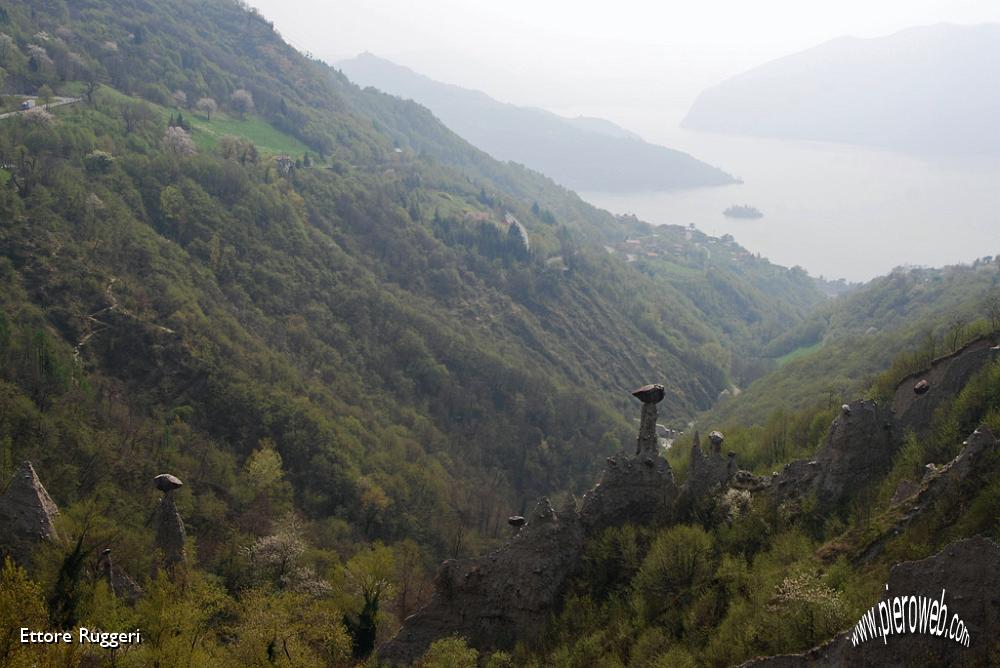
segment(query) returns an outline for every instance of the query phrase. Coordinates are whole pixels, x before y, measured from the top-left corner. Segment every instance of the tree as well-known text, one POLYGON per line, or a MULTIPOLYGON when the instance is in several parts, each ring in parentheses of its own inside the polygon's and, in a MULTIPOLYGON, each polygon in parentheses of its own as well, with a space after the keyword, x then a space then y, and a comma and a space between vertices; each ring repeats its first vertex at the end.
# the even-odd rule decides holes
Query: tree
POLYGON ((23 114, 25 120, 29 123, 33 125, 49 126, 53 124, 55 120, 54 115, 47 110, 41 107, 34 107, 23 114))
POLYGON ((44 84, 38 88, 37 95, 38 99, 41 104, 48 104, 53 99, 54 93, 51 87, 46 84, 44 84))
POLYGON ((279 590, 287 590, 319 596, 329 593, 329 585, 317 576, 313 569, 299 562, 308 547, 307 542, 301 537, 302 525, 293 515, 289 515, 280 522, 275 534, 258 539, 244 550, 252 566, 251 579, 257 582, 265 582, 279 590))
POLYGON ((66 555, 61 565, 53 591, 49 599, 50 620, 57 629, 68 629, 76 624, 78 617, 78 609, 82 595, 80 588, 83 565, 87 552, 83 546, 84 534, 80 534, 73 550, 66 555))
POLYGON ((93 105, 94 101, 94 95, 100 84, 95 73, 89 73, 86 80, 85 97, 89 105, 93 105))
POLYGON ((148 103, 143 102, 133 103, 125 103, 120 106, 120 115, 125 124, 125 130, 126 134, 145 129, 156 118, 157 114, 148 103))
POLYGON ((87 171, 95 173, 107 173, 113 166, 115 159, 113 155, 107 152, 99 150, 94 150, 85 156, 84 160, 84 164, 87 171))
POLYGON ((178 89, 172 93, 172 98, 175 105, 179 108, 183 108, 187 106, 187 97, 186 93, 182 90, 178 89))
POLYGON ((37 44, 28 44, 26 48, 29 58, 29 67, 32 71, 37 72, 54 64, 49 56, 45 48, 37 44))
POLYGON ((469 647, 464 639, 458 636, 443 638, 432 643, 428 650, 417 664, 420 668, 476 668, 479 655, 477 650, 469 647))
POLYGON ((231 94, 230 101, 232 106, 240 115, 241 119, 245 120, 246 115, 254 110, 254 105, 253 98, 250 92, 244 89, 238 89, 231 94))
POLYGON ((219 139, 218 147, 218 151, 226 160, 237 160, 242 164, 256 164, 259 160, 259 153, 254 143, 242 137, 231 135, 226 135, 219 139))
POLYGON ((18 629, 25 626, 35 629, 47 629, 48 621, 40 587, 29 579, 24 569, 16 565, 8 556, 0 569, 0 665, 31 665, 39 659, 36 647, 21 645, 18 641, 18 629), (26 655, 30 653, 30 662, 18 663, 17 658, 19 652, 26 655))
POLYGON ((212 98, 208 97, 202 97, 195 103, 195 109, 205 114, 208 121, 211 121, 212 114, 216 112, 218 108, 216 101, 212 98))
POLYGON ((0 62, 7 62, 8 55, 16 48, 15 42, 11 36, 5 33, 0 33, 0 62))
POLYGON ((677 525, 661 533, 651 546, 633 583, 637 603, 647 619, 651 621, 663 615, 669 616, 684 608, 694 600, 714 573, 711 536, 697 526, 677 525))
POLYGON ((774 636, 785 636, 790 634, 796 646, 809 647, 832 635, 849 623, 848 610, 839 592, 826 585, 817 574, 800 571, 788 575, 776 588, 774 597, 769 601, 768 611, 774 613, 774 636))
POLYGON ((396 571, 399 591, 396 602, 398 619, 404 619, 409 616, 421 601, 424 593, 429 584, 424 574, 423 561, 423 555, 419 545, 413 539, 406 539, 395 545, 396 559, 396 571))
POLYGON ((363 659, 370 655, 374 648, 381 600, 391 592, 396 566, 395 558, 391 549, 379 543, 375 543, 371 549, 363 549, 350 559, 345 567, 347 581, 361 598, 362 608, 355 618, 345 617, 345 625, 352 637, 353 652, 356 658, 363 659))
POLYGON ((991 328, 995 331, 1000 330, 1000 293, 995 292, 987 298, 985 308, 988 319, 989 317, 991 328))
POLYGON ((164 134, 163 141, 164 147, 169 151, 177 155, 186 156, 194 155, 197 151, 195 144, 187 132, 182 127, 176 126, 172 126, 167 128, 164 134))

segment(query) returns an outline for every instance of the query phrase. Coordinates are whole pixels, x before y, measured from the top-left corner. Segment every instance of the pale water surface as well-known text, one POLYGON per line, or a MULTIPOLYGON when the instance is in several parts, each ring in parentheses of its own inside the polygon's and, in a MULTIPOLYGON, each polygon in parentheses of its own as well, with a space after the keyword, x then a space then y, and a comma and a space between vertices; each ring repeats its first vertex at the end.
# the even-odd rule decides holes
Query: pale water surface
POLYGON ((627 194, 582 192, 583 199, 615 213, 633 213, 652 224, 695 224, 698 229, 713 235, 732 234, 739 243, 779 264, 804 266, 811 274, 860 282, 902 265, 938 266, 971 261, 982 256, 1000 254, 1000 155, 990 158, 933 160, 874 149, 838 144, 748 138, 686 131, 676 127, 683 111, 663 115, 627 108, 557 110, 603 116, 642 134, 647 140, 683 150, 744 180, 740 185, 682 191, 627 194), (750 204, 765 212, 760 220, 728 219, 721 212, 732 204, 750 204))

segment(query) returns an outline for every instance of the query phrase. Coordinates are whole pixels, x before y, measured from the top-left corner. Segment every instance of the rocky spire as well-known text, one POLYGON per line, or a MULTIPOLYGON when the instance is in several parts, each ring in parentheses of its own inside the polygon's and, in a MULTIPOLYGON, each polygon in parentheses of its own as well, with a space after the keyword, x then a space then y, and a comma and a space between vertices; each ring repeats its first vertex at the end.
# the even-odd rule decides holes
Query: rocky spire
POLYGON ((706 453, 700 448, 700 440, 696 431, 692 445, 688 476, 684 489, 684 495, 688 503, 697 501, 706 495, 714 493, 726 486, 728 481, 733 477, 737 470, 735 458, 735 452, 730 452, 728 458, 724 459, 721 455, 721 447, 724 440, 723 434, 718 431, 712 431, 709 436, 710 450, 706 453))
POLYGON ((721 454, 721 447, 724 441, 724 436, 721 431, 713 430, 708 437, 711 444, 713 454, 721 454))
POLYGON ((644 454, 653 455, 658 454, 658 442, 656 427, 658 414, 657 405, 665 397, 665 390, 662 384, 650 384, 642 387, 631 393, 643 403, 640 419, 640 426, 637 441, 636 455, 644 454))
POLYGON ((20 563, 26 563, 36 545, 44 541, 59 540, 54 522, 59 511, 39 479, 30 461, 24 461, 12 478, 5 492, 0 498, 0 558, 7 553, 20 563))
POLYGON ((185 541, 186 535, 184 524, 176 507, 174 496, 174 491, 183 485, 179 479, 169 474, 161 474, 154 479, 155 486, 164 493, 157 507, 154 523, 156 533, 154 546, 160 553, 161 560, 160 564, 169 574, 176 568, 186 563, 185 541))
POLYGON ((106 581, 112 593, 115 597, 123 599, 130 603, 136 601, 142 594, 142 589, 127 573, 114 565, 111 548, 104 548, 98 558, 97 568, 99 576, 106 581))

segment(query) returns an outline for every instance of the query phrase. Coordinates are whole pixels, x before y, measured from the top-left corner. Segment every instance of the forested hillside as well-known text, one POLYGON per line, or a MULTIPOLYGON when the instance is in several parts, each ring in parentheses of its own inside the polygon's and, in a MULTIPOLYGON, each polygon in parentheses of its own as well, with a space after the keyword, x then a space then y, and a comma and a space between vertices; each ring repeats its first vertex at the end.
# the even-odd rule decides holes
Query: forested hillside
MULTIPOLYGON (((231 1, 91 2, 4 2, 0 7, 0 54, 6 107, 16 109, 25 95, 37 96, 38 108, 0 119, 0 478, 5 481, 29 459, 62 512, 63 543, 39 554, 29 573, 49 593, 58 587, 61 619, 110 624, 108 615, 172 616, 213 630, 194 663, 236 660, 213 643, 223 635, 214 616, 222 611, 258 658, 269 638, 253 635, 262 596, 276 624, 300 630, 310 614, 373 620, 381 598, 380 635, 413 608, 436 560, 477 550, 501 536, 500 520, 541 495, 584 488, 601 456, 633 438, 628 389, 649 380, 666 380, 665 419, 681 420, 710 405, 731 380, 733 355, 755 356, 780 332, 799 323, 825 297, 806 275, 758 261, 735 271, 697 267, 684 282, 628 263, 603 247, 652 228, 598 211, 536 173, 496 162, 452 134, 420 106, 352 85, 339 73, 290 49, 259 14, 231 1), (113 547, 118 568, 142 581, 156 559, 147 519, 155 501, 151 478, 167 470, 185 481, 175 497, 187 526, 194 588, 173 599, 169 583, 152 581, 142 612, 114 612, 88 566, 101 549, 113 547), (336 592, 318 604, 285 576, 293 564, 336 592), (274 572, 253 559, 261 544, 287 548, 274 572), (772 308, 775 289, 786 292, 792 307, 772 308), (42 108, 53 95, 80 99, 52 109, 42 108), (393 593, 365 584, 386 579, 393 593)), ((344 647, 341 636, 303 640, 298 665, 330 663, 344 647)), ((164 631, 149 649, 171 665, 177 641, 164 631)))
POLYGON ((777 370, 746 388, 740 396, 720 402, 710 411, 710 419, 718 423, 759 423, 778 408, 792 411, 820 406, 833 407, 873 386, 877 375, 894 363, 915 369, 952 350, 970 338, 1000 328, 1000 264, 991 255, 977 260, 970 265, 939 268, 900 268, 818 308, 803 322, 771 340, 761 355, 776 364, 777 370))

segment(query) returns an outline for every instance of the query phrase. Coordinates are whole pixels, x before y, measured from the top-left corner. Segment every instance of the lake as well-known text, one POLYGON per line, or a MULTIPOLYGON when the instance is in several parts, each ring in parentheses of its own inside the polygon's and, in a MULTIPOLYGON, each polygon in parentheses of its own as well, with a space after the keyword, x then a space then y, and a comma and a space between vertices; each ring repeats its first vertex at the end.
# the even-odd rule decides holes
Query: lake
POLYGON ((800 265, 813 274, 862 282, 901 265, 939 266, 971 261, 980 256, 1000 254, 1000 157, 932 160, 875 149, 831 143, 760 139, 686 131, 677 127, 682 111, 663 114, 625 108, 558 110, 562 113, 603 116, 641 134, 647 140, 687 152, 744 180, 744 184, 690 190, 626 194, 589 192, 580 194, 585 200, 615 213, 633 213, 651 224, 693 224, 710 235, 732 234, 741 245, 784 266, 800 265), (748 204, 764 211, 760 220, 726 219, 721 212, 732 204, 748 204))

